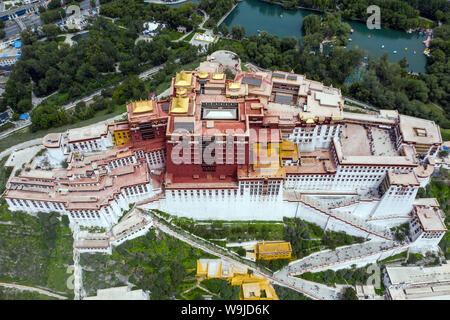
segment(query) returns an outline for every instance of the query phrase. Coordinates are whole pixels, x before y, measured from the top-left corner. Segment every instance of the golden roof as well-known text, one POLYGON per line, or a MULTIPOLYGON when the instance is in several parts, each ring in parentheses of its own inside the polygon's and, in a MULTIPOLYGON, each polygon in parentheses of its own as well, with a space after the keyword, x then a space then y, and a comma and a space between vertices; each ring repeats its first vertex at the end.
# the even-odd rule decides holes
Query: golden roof
POLYGON ((273 253, 284 252, 288 251, 288 252, 292 251, 291 247, 290 242, 276 241, 265 241, 261 242, 258 242, 256 246, 259 253, 273 253))
POLYGON ((236 90, 240 89, 241 85, 239 82, 230 82, 228 86, 230 90, 236 90))
POLYGON ((144 100, 142 101, 137 101, 132 104, 133 113, 140 113, 149 112, 153 111, 153 101, 151 100, 144 100))
POLYGON ((250 107, 252 110, 258 109, 262 109, 263 108, 263 104, 261 103, 252 103, 251 102, 250 107))
POLYGON ((281 159, 286 158, 296 160, 298 160, 298 148, 296 144, 294 142, 290 141, 285 141, 285 140, 281 143, 280 148, 280 157, 281 159))
POLYGON ((188 112, 189 104, 189 98, 187 97, 182 97, 178 96, 174 98, 172 98, 170 113, 175 113, 177 114, 186 113, 188 112))
POLYGON ((268 280, 261 278, 261 280, 257 282, 244 282, 241 287, 242 288, 240 296, 240 300, 279 300, 275 290, 268 280))
POLYGON ((306 124, 314 124, 315 122, 312 118, 308 118, 306 121, 306 124))
POLYGON ((175 85, 176 86, 190 86, 192 82, 192 75, 191 73, 187 73, 182 70, 182 71, 176 74, 175 85))
POLYGON ((207 72, 202 71, 198 73, 197 76, 201 79, 206 79, 208 76, 208 72, 207 72))
POLYGON ((176 90, 176 94, 179 95, 185 95, 187 93, 187 89, 185 88, 177 88, 176 90))
POLYGON ((213 73, 212 78, 212 79, 216 80, 220 80, 224 79, 224 73, 213 73))

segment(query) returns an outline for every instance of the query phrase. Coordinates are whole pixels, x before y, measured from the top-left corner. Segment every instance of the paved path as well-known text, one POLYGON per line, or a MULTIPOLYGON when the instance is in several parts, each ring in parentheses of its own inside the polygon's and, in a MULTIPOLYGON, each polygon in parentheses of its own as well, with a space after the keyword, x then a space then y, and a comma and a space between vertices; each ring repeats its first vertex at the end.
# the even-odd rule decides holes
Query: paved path
POLYGON ((1 283, 0 281, 0 286, 22 290, 37 292, 41 294, 42 294, 60 299, 60 300, 64 300, 68 299, 67 297, 59 295, 43 289, 32 287, 22 285, 6 283, 1 283))
POLYGON ((373 256, 377 257, 384 252, 395 249, 400 249, 409 245, 407 244, 401 244, 390 241, 376 241, 372 240, 364 243, 341 247, 339 247, 334 250, 325 250, 315 253, 291 263, 282 270, 290 275, 299 275, 306 272, 321 270, 325 270, 351 261, 355 261, 373 256))
POLYGON ((7 156, 13 152, 13 151, 29 147, 43 143, 42 142, 42 138, 38 138, 36 139, 27 141, 16 145, 9 148, 5 150, 0 153, 0 159, 1 159, 6 156, 7 156))
POLYGON ((198 240, 194 240, 183 235, 178 232, 176 232, 164 224, 160 222, 154 217, 152 220, 155 228, 193 246, 218 257, 228 262, 239 266, 245 268, 251 269, 255 275, 266 278, 277 284, 297 291, 315 300, 332 299, 338 299, 337 290, 323 285, 310 282, 297 278, 289 277, 286 272, 280 272, 275 276, 270 275, 262 271, 240 261, 218 252, 205 245, 198 240))
POLYGON ((238 4, 237 2, 225 15, 221 18, 217 24, 217 27, 220 26, 221 23, 228 17, 238 4))
POLYGON ((79 228, 79 224, 75 224, 73 234, 74 241, 73 242, 73 255, 74 267, 73 271, 74 279, 73 285, 74 283, 74 300, 80 300, 84 297, 86 296, 83 286, 82 279, 82 268, 79 263, 80 258, 80 254, 78 250, 77 250, 75 246, 78 239, 79 228))
POLYGON ((4 138, 13 133, 31 125, 31 121, 28 119, 26 120, 21 120, 16 122, 12 121, 10 121, 16 124, 16 126, 10 129, 5 131, 0 134, 0 139, 4 138))

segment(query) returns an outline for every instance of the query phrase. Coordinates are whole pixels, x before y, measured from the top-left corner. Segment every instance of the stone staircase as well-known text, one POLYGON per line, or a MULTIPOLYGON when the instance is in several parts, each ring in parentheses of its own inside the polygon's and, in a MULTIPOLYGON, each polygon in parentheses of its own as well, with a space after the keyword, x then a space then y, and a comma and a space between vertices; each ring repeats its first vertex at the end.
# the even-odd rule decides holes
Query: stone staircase
POLYGON ((347 213, 341 212, 335 212, 331 213, 328 206, 322 202, 310 196, 300 195, 299 201, 306 205, 327 215, 343 222, 352 226, 353 227, 386 240, 392 240, 392 235, 390 234, 390 230, 371 225, 367 223, 364 219, 359 218, 347 213))
POLYGON ((315 253, 296 261, 292 262, 286 267, 283 269, 291 276, 299 275, 303 273, 329 269, 342 264, 347 264, 352 261, 355 261, 373 256, 376 256, 385 252, 406 248, 410 245, 408 244, 401 244, 391 241, 371 241, 367 242, 343 247, 339 247, 334 250, 326 250, 315 253))

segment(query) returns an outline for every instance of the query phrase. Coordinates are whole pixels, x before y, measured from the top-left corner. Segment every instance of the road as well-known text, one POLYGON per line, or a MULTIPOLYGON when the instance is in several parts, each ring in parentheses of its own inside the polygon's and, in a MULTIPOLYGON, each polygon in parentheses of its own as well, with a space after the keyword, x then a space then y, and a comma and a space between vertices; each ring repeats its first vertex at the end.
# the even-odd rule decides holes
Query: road
POLYGON ((9 288, 13 288, 21 290, 31 291, 35 292, 49 296, 57 298, 61 300, 66 300, 69 298, 56 294, 55 294, 49 291, 38 288, 21 285, 15 284, 5 283, 1 283, 0 281, 0 286, 6 287, 9 288))
MULTIPOLYGON (((62 106, 66 110, 73 108, 76 104, 82 101, 87 102, 91 100, 96 96, 100 95, 105 88, 102 88, 89 95, 74 101, 62 106)), ((0 134, 0 139, 6 138, 6 137, 15 132, 31 125, 31 120, 20 120, 22 121, 13 123, 18 124, 18 126, 11 129, 0 134)), ((139 79, 144 79, 157 72, 163 68, 164 64, 149 69, 139 74, 139 79)), ((56 91, 50 95, 42 98, 38 98, 33 96, 33 109, 37 106, 44 100, 56 93, 56 91)), ((114 87, 116 85, 112 85, 106 88, 108 88, 114 87)), ((179 62, 178 58, 175 62, 179 62)), ((118 83, 119 85, 122 81, 118 83)))

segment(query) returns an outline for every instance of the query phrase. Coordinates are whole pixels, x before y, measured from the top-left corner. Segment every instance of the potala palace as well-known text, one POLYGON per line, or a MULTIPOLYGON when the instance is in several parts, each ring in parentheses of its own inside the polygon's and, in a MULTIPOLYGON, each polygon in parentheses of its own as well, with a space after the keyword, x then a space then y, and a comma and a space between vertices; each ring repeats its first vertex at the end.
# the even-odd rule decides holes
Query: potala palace
POLYGON ((127 105, 128 121, 75 129, 59 134, 49 134, 42 139, 49 156, 56 163, 66 160, 68 167, 50 170, 34 169, 10 177, 4 196, 11 210, 21 210, 31 213, 57 211, 68 216, 72 225, 112 227, 132 203, 146 209, 158 209, 172 214, 199 219, 242 220, 280 220, 284 217, 297 217, 317 224, 324 228, 373 239, 392 240, 389 228, 409 221, 411 229, 410 240, 417 250, 434 250, 446 231, 444 215, 435 199, 415 199, 418 189, 428 183, 431 175, 441 164, 434 161, 442 143, 439 127, 434 122, 399 114, 394 110, 381 110, 375 115, 343 112, 344 101, 340 90, 306 78, 302 75, 283 72, 240 72, 232 79, 227 79, 222 66, 215 61, 206 61, 195 71, 181 71, 172 80, 170 97, 165 100, 134 101, 127 105))

